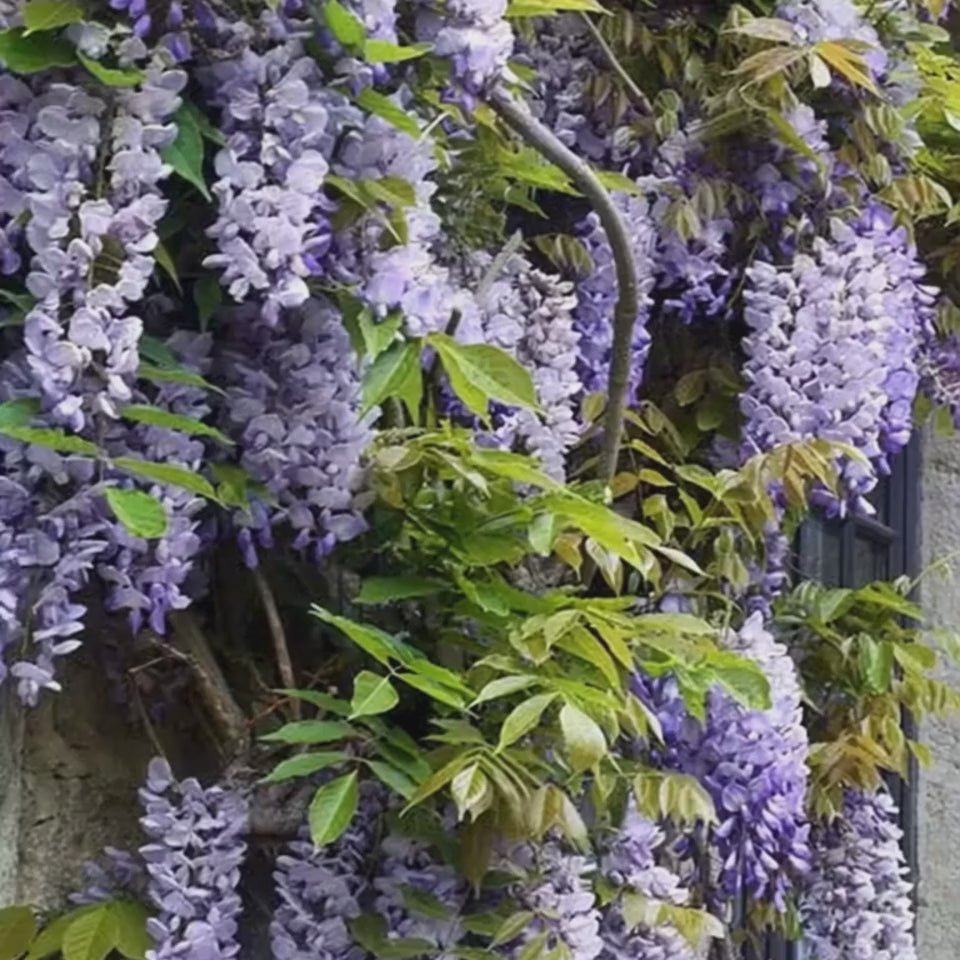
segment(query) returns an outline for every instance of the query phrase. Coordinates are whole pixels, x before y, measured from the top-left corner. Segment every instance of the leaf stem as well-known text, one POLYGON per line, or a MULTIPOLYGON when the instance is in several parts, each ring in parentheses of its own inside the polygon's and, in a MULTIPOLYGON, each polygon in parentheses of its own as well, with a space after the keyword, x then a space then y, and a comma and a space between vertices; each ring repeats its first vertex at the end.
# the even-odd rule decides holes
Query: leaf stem
POLYGON ((614 325, 611 362, 608 383, 608 399, 600 464, 600 477, 608 486, 615 475, 620 449, 628 390, 633 332, 637 316, 638 286, 637 269, 626 225, 610 196, 589 165, 563 144, 554 133, 542 124, 501 84, 493 89, 486 99, 489 105, 511 129, 548 160, 562 169, 589 200, 597 213, 606 233, 616 264, 618 297, 614 312, 614 325))
POLYGON ((581 16, 611 67, 623 83, 632 102, 643 113, 650 116, 653 112, 653 107, 649 99, 644 92, 636 83, 629 74, 605 39, 597 26, 586 12, 581 12, 581 16))
MULTIPOLYGON (((288 690, 296 687, 295 675, 282 622, 274 595, 260 567, 252 569, 253 579, 262 603, 273 642, 275 659, 282 686, 288 690)), ((299 701, 294 697, 289 704, 293 719, 299 719, 301 713, 299 701)))

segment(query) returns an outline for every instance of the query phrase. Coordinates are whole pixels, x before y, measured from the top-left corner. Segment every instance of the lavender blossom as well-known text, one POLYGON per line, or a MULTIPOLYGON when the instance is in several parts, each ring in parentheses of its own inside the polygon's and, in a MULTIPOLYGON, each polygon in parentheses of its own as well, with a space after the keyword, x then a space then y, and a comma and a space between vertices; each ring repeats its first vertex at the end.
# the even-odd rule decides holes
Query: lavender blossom
POLYGON ((108 846, 104 848, 103 855, 97 860, 89 861, 83 865, 88 887, 70 897, 71 902, 80 905, 90 904, 119 899, 146 899, 147 878, 144 866, 140 859, 127 851, 108 846))
MULTIPOLYGON (((509 448, 517 443, 540 458, 547 472, 561 480, 565 475, 565 456, 579 439, 581 427, 577 409, 583 390, 576 369, 580 339, 573 316, 577 301, 572 285, 533 268, 523 257, 514 256, 492 286, 481 305, 484 342, 498 346, 510 353, 531 373, 542 413, 506 408, 495 413, 493 439, 498 445, 509 448)), ((479 257, 474 275, 481 275, 489 266, 489 258, 479 257)))
POLYGON ((524 946, 540 935, 547 934, 543 950, 548 953, 556 950, 577 960, 593 960, 603 955, 604 945, 600 930, 602 916, 589 878, 597 867, 592 858, 571 853, 556 839, 549 838, 539 845, 524 844, 509 851, 501 865, 505 871, 518 875, 519 879, 511 888, 512 904, 518 909, 531 911, 535 917, 520 935, 516 945, 507 955, 516 959, 523 954, 524 946))
POLYGON ((237 519, 247 564, 256 565, 256 543, 265 548, 273 545, 272 528, 282 522, 293 532, 293 548, 311 551, 318 560, 330 552, 336 543, 351 539, 366 529, 362 513, 369 499, 365 489, 366 473, 361 462, 378 411, 359 416, 362 401, 356 360, 337 311, 327 302, 313 298, 275 328, 249 320, 242 314, 227 322, 229 335, 222 345, 215 373, 227 389, 223 428, 237 439, 241 462, 255 481, 264 485, 276 502, 270 505, 259 501, 237 519))
POLYGON ((800 906, 805 936, 820 960, 915 960, 917 956, 912 930, 914 922, 908 873, 900 843, 903 834, 897 824, 897 809, 887 792, 871 794, 848 790, 843 809, 834 821, 818 826, 812 836, 814 856, 812 872, 800 906))
POLYGON ((817 238, 810 253, 797 254, 785 268, 759 262, 748 270, 745 317, 751 331, 744 345, 749 356, 744 372, 750 386, 740 400, 745 419, 746 454, 813 437, 853 445, 874 465, 869 468, 848 460, 842 469, 846 489, 858 509, 870 510, 863 497, 876 484, 876 472, 888 470, 888 456, 903 448, 910 436, 912 403, 919 382, 915 355, 922 332, 929 324, 935 293, 918 283, 924 272, 901 229, 894 228, 891 215, 883 208, 872 208, 853 226, 833 220, 830 239, 817 238))
POLYGON ((354 944, 346 922, 363 913, 363 906, 373 893, 369 877, 369 861, 377 852, 376 845, 381 826, 380 820, 385 808, 383 793, 378 786, 367 782, 361 785, 359 809, 347 830, 335 844, 318 850, 306 837, 290 844, 285 852, 277 858, 274 878, 279 899, 270 927, 272 954, 275 960, 359 960, 363 951, 354 944))
POLYGON ((765 630, 760 613, 752 614, 739 631, 724 638, 727 648, 760 664, 770 683, 771 709, 763 711, 749 710, 716 688, 708 693, 706 725, 687 715, 674 680, 653 681, 637 676, 634 691, 655 709, 662 723, 666 751, 655 750, 652 760, 697 777, 713 797, 719 822, 709 834, 720 858, 721 897, 730 898, 745 889, 755 900, 773 904, 780 911, 786 910, 786 897, 809 865, 809 831, 804 808, 808 775, 806 766, 807 736, 802 723, 799 688, 795 668, 784 647, 765 630))
POLYGON ((305 54, 301 40, 290 37, 260 54, 247 47, 237 55, 202 71, 200 77, 211 103, 222 111, 221 127, 228 141, 215 157, 217 180, 212 187, 218 202, 218 219, 208 231, 219 251, 205 259, 204 265, 222 270, 222 281, 236 302, 253 297, 261 302, 263 319, 276 325, 283 310, 301 306, 309 297, 307 278, 324 272, 323 260, 331 245, 331 231, 327 216, 334 208, 322 191, 337 130, 335 118, 346 102, 342 96, 327 89, 316 61, 305 54))
MULTIPOLYGON (((654 902, 683 906, 687 904, 688 894, 675 873, 656 863, 656 854, 665 841, 664 833, 652 822, 641 816, 631 804, 615 836, 607 843, 600 861, 600 870, 605 879, 619 891, 637 893, 654 902)), ((625 919, 621 901, 618 896, 604 909, 601 931, 604 942, 601 960, 695 960, 696 955, 687 940, 671 925, 659 924, 653 927, 641 926, 630 928, 625 919)))
POLYGON ((227 960, 238 955, 237 920, 242 908, 237 890, 247 845, 241 840, 246 828, 246 801, 237 791, 221 787, 203 788, 194 778, 176 782, 166 761, 158 758, 150 762, 145 786, 139 791, 145 814, 139 823, 153 842, 139 849, 149 875, 148 892, 159 913, 148 921, 148 931, 157 946, 147 952, 147 960, 167 960, 174 957, 186 960, 227 960))
POLYGON ((417 16, 417 39, 423 41, 432 42, 434 54, 450 60, 454 77, 467 95, 469 104, 473 95, 479 94, 492 85, 505 73, 513 45, 513 31, 504 17, 506 10, 506 0, 447 0, 440 13, 424 5, 417 16))
MULTIPOLYGON (((153 631, 163 636, 169 611, 187 608, 192 598, 187 586, 201 545, 198 516, 207 504, 203 497, 179 486, 156 484, 148 490, 162 506, 167 517, 167 531, 160 539, 148 541, 133 535, 121 525, 112 526, 110 547, 99 560, 96 572, 109 587, 106 603, 107 609, 128 611, 132 632, 137 633, 146 619, 153 631)), ((176 430, 149 424, 115 424, 106 432, 103 442, 108 451, 127 456, 134 454, 149 462, 167 465, 198 474, 207 452, 203 442, 176 430)), ((172 383, 161 385, 153 396, 137 396, 133 399, 171 413, 201 421, 211 414, 207 392, 196 386, 172 383)), ((209 366, 210 336, 179 331, 166 344, 185 370, 204 374, 209 366)), ((128 487, 130 479, 118 481, 128 487)))

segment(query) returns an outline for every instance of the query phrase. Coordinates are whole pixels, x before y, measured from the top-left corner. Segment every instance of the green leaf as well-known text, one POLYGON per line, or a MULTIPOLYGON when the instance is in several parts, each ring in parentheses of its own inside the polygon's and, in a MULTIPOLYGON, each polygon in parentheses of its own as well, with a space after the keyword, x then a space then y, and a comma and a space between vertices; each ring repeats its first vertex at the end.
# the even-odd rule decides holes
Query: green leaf
POLYGON ((99 448, 93 443, 76 436, 70 435, 59 429, 34 428, 11 425, 6 425, 0 422, 0 433, 24 443, 49 448, 61 453, 81 455, 95 457, 100 453, 99 448))
POLYGON ((67 25, 83 21, 85 13, 82 7, 71 0, 29 0, 22 6, 22 17, 26 30, 25 35, 40 31, 54 30, 67 25))
POLYGON ((407 960, 433 955, 436 946, 432 941, 409 938, 400 938, 388 939, 385 918, 367 914, 347 922, 351 933, 358 944, 379 960, 407 960))
POLYGON ((416 792, 411 798, 405 811, 433 795, 449 783, 463 767, 472 761, 476 752, 464 751, 438 770, 433 773, 418 785, 416 792))
POLYGON ((437 897, 427 892, 411 886, 406 885, 401 888, 401 892, 404 904, 409 911, 415 914, 432 919, 443 920, 450 920, 453 911, 437 897))
POLYGON ((866 62, 862 54, 852 49, 842 40, 837 41, 821 41, 814 45, 814 52, 831 67, 854 85, 859 86, 875 94, 880 94, 873 80, 866 62))
POLYGON ((508 18, 536 17, 545 16, 562 11, 580 11, 607 14, 607 10, 594 0, 511 0, 505 15, 508 18))
POLYGON ((375 91, 367 86, 356 98, 356 103, 365 110, 385 120, 393 126, 414 138, 419 138, 421 132, 419 123, 415 117, 401 108, 392 100, 386 96, 375 91))
POLYGON ((420 344, 416 340, 403 343, 396 343, 378 357, 364 374, 362 387, 364 400, 364 409, 361 414, 381 404, 387 397, 395 396, 401 398, 414 424, 419 420, 419 409, 423 394, 423 378, 420 363, 420 344))
POLYGON ((203 175, 204 147, 202 134, 194 111, 182 106, 172 118, 178 129, 176 140, 161 152, 163 162, 169 164, 177 175, 195 187, 206 200, 212 200, 203 175))
POLYGON ((607 744, 603 733, 598 724, 576 706, 566 702, 560 713, 560 723, 567 753, 574 771, 578 773, 583 772, 594 767, 607 754, 607 744))
POLYGON ((443 591, 446 586, 441 582, 417 576, 399 576, 395 577, 371 577, 364 581, 358 594, 354 599, 355 603, 373 605, 433 595, 443 591))
POLYGON ((427 343, 437 350, 453 389, 469 408, 480 417, 487 417, 489 399, 493 399, 514 407, 521 407, 534 410, 538 409, 535 388, 529 372, 512 357, 500 348, 484 344, 462 345, 446 334, 437 333, 427 336, 427 343))
POLYGON ((323 710, 346 718, 350 711, 349 703, 345 700, 336 698, 329 694, 319 691, 281 688, 278 693, 313 704, 323 710))
POLYGON ((76 919, 64 930, 62 945, 63 960, 103 960, 117 943, 117 922, 108 902, 76 919))
POLYGON ((72 45, 51 33, 25 35, 21 28, 0 31, 0 62, 12 72, 22 74, 30 74, 53 68, 72 66, 76 61, 75 51, 72 45))
POLYGON ((225 146, 228 141, 223 132, 213 125, 208 117, 196 104, 189 100, 184 100, 181 109, 192 117, 194 123, 204 138, 220 146, 225 146))
POLYGON ((115 516, 129 533, 136 537, 147 539, 157 539, 163 537, 168 529, 168 519, 164 506, 148 493, 138 490, 130 490, 113 487, 107 487, 104 492, 105 498, 115 516))
POLYGON ((405 799, 409 801, 416 791, 417 783, 405 773, 389 763, 368 759, 364 762, 381 781, 405 799))
POLYGON ((460 771, 453 779, 451 786, 451 794, 457 807, 459 819, 463 819, 469 812, 474 820, 490 807, 493 800, 493 789, 487 777, 478 764, 474 763, 460 771))
POLYGON ((153 251, 153 256, 156 262, 170 278, 177 290, 182 293, 182 289, 176 265, 169 251, 163 243, 158 242, 153 251))
POLYGON ((233 446, 235 442, 216 428, 192 417, 171 413, 163 409, 150 405, 129 405, 121 409, 120 413, 123 418, 131 421, 168 429, 193 436, 209 436, 225 446, 233 446))
POLYGON ((770 706, 770 687, 768 679, 758 665, 745 658, 727 653, 720 653, 713 656, 711 665, 719 682, 739 700, 751 709, 767 710, 770 706))
POLYGON ((392 709, 399 701, 399 696, 390 682, 389 677, 376 675, 368 671, 363 671, 355 677, 350 719, 354 719, 363 716, 376 715, 387 712, 392 709))
POLYGON ((208 382, 200 375, 181 367, 177 368, 170 368, 141 363, 137 372, 137 377, 156 383, 174 383, 195 387, 222 394, 225 393, 222 389, 208 382))
POLYGON ((40 410, 40 400, 30 397, 23 397, 0 404, 0 431, 7 427, 22 427, 27 425, 40 410))
POLYGON ((373 626, 360 624, 332 613, 317 605, 310 607, 313 615, 339 629, 369 655, 382 664, 389 666, 391 659, 404 660, 403 652, 397 641, 389 634, 373 626))
POLYGON ((514 708, 504 721, 501 727, 497 750, 500 751, 518 740, 536 727, 539 723, 543 713, 557 697, 557 692, 536 695, 524 701, 514 708))
POLYGON ((346 829, 356 812, 358 797, 357 775, 354 771, 321 787, 314 796, 309 809, 308 817, 311 839, 316 847, 321 847, 338 839, 346 829))
POLYGON ((210 321, 222 304, 222 292, 219 280, 215 274, 205 273, 196 280, 193 287, 193 297, 197 312, 201 331, 206 331, 210 321))
POLYGON ((265 741, 289 743, 323 743, 332 742, 356 736, 356 729, 349 724, 338 721, 318 720, 304 720, 286 724, 279 729, 260 738, 265 741))
POLYGON ((216 500, 216 493, 210 482, 198 474, 189 470, 168 464, 158 463, 132 458, 118 458, 111 461, 113 466, 125 472, 148 479, 160 484, 179 487, 211 500, 216 500))
POLYGON ((146 75, 143 71, 131 68, 118 69, 105 67, 97 61, 89 58, 78 51, 77 57, 89 73, 106 86, 116 88, 135 87, 145 79, 146 75))
POLYGON ((362 48, 366 39, 366 31, 362 22, 350 11, 336 0, 326 0, 323 10, 323 15, 327 26, 338 42, 346 47, 362 48))
POLYGON ((400 62, 421 57, 432 49, 432 43, 418 43, 408 46, 401 46, 386 40, 376 39, 370 39, 365 42, 363 50, 365 60, 369 63, 389 63, 400 62))
POLYGON ((402 324, 402 315, 398 312, 394 312, 381 322, 375 322, 369 310, 362 310, 358 316, 357 321, 366 354, 371 360, 375 360, 396 341, 397 334, 402 324))
POLYGON ((116 938, 115 949, 128 960, 144 960, 146 953, 154 944, 146 929, 146 923, 149 916, 147 908, 139 902, 117 900, 110 902, 109 907, 116 925, 116 938))
POLYGON ((449 706, 460 709, 466 706, 466 700, 448 687, 425 676, 414 673, 399 673, 396 678, 431 697, 449 706))
MULTIPOLYGON (((59 916, 45 927, 31 944, 26 960, 43 960, 55 953, 60 953, 64 933, 67 927, 80 915, 99 908, 98 904, 86 906, 59 916)), ((4 955, 0 950, 0 958, 4 955)))
POLYGON ((351 759, 347 754, 335 751, 300 754, 282 761, 265 777, 261 779, 259 783, 276 783, 303 776, 309 776, 319 771, 351 759))
POLYGON ((14 905, 0 909, 0 960, 16 960, 27 951, 36 934, 36 920, 33 912, 29 907, 22 905, 14 905))
POLYGON ((487 701, 510 695, 528 688, 537 682, 537 678, 532 676, 506 676, 491 681, 485 685, 471 705, 476 706, 487 701))

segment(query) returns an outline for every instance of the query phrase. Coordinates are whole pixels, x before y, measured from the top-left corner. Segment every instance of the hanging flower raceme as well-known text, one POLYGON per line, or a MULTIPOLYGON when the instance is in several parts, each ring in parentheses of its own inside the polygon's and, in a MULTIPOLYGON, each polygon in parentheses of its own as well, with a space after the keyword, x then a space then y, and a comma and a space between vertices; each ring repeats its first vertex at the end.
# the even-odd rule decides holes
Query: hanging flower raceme
POLYGON ((591 880, 597 866, 593 858, 573 853, 555 838, 548 838, 540 844, 524 844, 508 850, 498 867, 518 877, 517 882, 509 890, 515 908, 532 912, 533 917, 507 956, 518 960, 533 941, 540 943, 539 951, 548 954, 553 951, 582 960, 594 960, 602 955, 604 948, 600 927, 602 917, 591 880))
MULTIPOLYGON (((744 372, 749 385, 741 399, 747 455, 780 444, 816 438, 853 445, 871 464, 844 460, 843 483, 856 508, 871 510, 863 498, 875 485, 877 472, 888 470, 888 456, 899 451, 910 439, 912 403, 920 380, 915 360, 920 341, 931 321, 935 292, 919 283, 924 272, 902 229, 895 228, 889 211, 875 206, 853 225, 832 220, 830 238, 816 238, 809 253, 799 253, 784 267, 758 261, 748 271, 745 318, 751 331, 744 344, 749 356, 744 372)), ((844 511, 843 500, 833 508, 844 511)))
POLYGON ((417 40, 433 43, 433 53, 450 61, 455 85, 461 89, 467 107, 474 102, 475 98, 501 77, 506 70, 513 47, 514 37, 509 22, 504 19, 507 7, 506 0, 447 0, 441 5, 422 5, 417 14, 417 40))
POLYGON ((139 823, 152 842, 140 849, 149 876, 148 893, 158 913, 148 921, 148 931, 157 945, 147 952, 147 960, 211 960, 227 960, 238 955, 237 922, 242 906, 237 890, 247 846, 243 840, 247 825, 247 807, 242 795, 231 789, 217 786, 204 789, 194 778, 176 782, 166 761, 158 758, 150 762, 146 783, 139 793, 145 814, 139 823))
POLYGON ((625 918, 622 896, 636 893, 653 902, 683 906, 688 902, 689 894, 673 871, 656 863, 656 855, 665 842, 664 834, 656 825, 639 814, 631 802, 623 822, 608 843, 600 860, 600 870, 603 876, 620 894, 604 908, 601 929, 604 945, 601 960, 695 960, 695 954, 687 940, 670 924, 661 924, 651 927, 643 925, 631 926, 625 918))
MULTIPOLYGON (((571 284, 536 269, 522 256, 513 256, 493 281, 479 306, 482 316, 483 342, 500 347, 515 357, 531 374, 542 413, 500 406, 494 411, 492 435, 482 435, 481 440, 492 439, 497 445, 507 448, 518 446, 539 457, 548 473, 561 480, 564 476, 566 455, 579 438, 581 427, 578 417, 578 407, 583 391, 576 369, 580 338, 573 315, 577 301, 571 284)), ((478 254, 471 277, 482 278, 491 267, 491 258, 478 254)))
MULTIPOLYGON (((154 632, 164 635, 168 612, 186 608, 193 597, 186 586, 201 548, 198 516, 207 504, 203 497, 182 486, 155 484, 149 492, 162 505, 168 524, 164 535, 150 541, 136 536, 119 524, 112 526, 110 548, 98 561, 97 572, 109 588, 105 604, 109 610, 127 610, 132 631, 137 632, 146 620, 154 632)), ((208 450, 202 441, 177 430, 149 423, 136 424, 122 423, 111 426, 104 437, 104 448, 118 456, 129 456, 199 474, 208 450)), ((173 382, 159 385, 154 395, 134 396, 135 400, 176 416, 202 421, 211 414, 210 394, 201 387, 173 382)), ((178 331, 165 345, 184 370, 202 375, 209 369, 210 336, 178 331)))
POLYGON ((327 217, 335 207, 322 190, 338 131, 338 112, 355 113, 344 97, 328 88, 316 61, 305 53, 302 40, 294 37, 280 39, 262 53, 246 46, 235 56, 202 70, 200 76, 210 103, 221 110, 220 126, 228 141, 215 157, 218 218, 209 231, 219 251, 204 260, 206 266, 222 270, 222 281, 237 302, 253 298, 261 303, 263 320, 276 325, 282 310, 302 305, 309 296, 307 277, 325 274, 325 257, 331 246, 331 230, 327 217))
POLYGON ((308 550, 318 559, 328 554, 337 542, 349 540, 366 529, 362 514, 367 501, 362 455, 370 440, 377 410, 359 417, 362 402, 357 361, 338 313, 328 302, 315 298, 285 315, 280 326, 272 328, 248 316, 243 309, 223 320, 229 335, 220 343, 215 375, 227 390, 223 411, 223 430, 237 439, 241 463, 255 482, 263 484, 274 499, 270 504, 259 499, 236 517, 245 558, 249 566, 257 565, 256 546, 271 547, 274 525, 283 524, 291 531, 294 549, 308 550))
POLYGON ((38 302, 26 315, 24 333, 31 370, 53 421, 80 431, 96 416, 116 417, 117 405, 128 401, 139 360, 137 349, 143 321, 128 311, 142 297, 156 265, 151 255, 158 242, 156 227, 167 207, 159 186, 171 169, 160 161, 160 150, 174 139, 176 131, 169 121, 180 103, 179 92, 187 80, 184 73, 150 66, 140 87, 118 90, 115 112, 107 117, 105 102, 76 87, 53 83, 42 97, 33 127, 18 148, 23 153, 20 180, 30 218, 25 234, 33 255, 26 285, 38 302), (108 152, 99 162, 107 177, 96 167, 100 151, 108 152))
POLYGON ((818 826, 813 835, 813 868, 801 905, 805 936, 819 960, 847 960, 854 957, 916 960, 917 955, 912 931, 914 920, 907 868, 901 846, 902 832, 897 824, 898 816, 895 804, 886 792, 871 794, 851 790, 846 794, 842 810, 832 822, 818 826))
POLYGON ((715 844, 720 862, 720 898, 731 898, 744 890, 756 901, 773 904, 781 913, 787 908, 786 897, 809 866, 809 829, 804 808, 808 778, 806 763, 807 735, 802 723, 799 686, 794 666, 784 646, 774 641, 758 612, 751 615, 740 630, 723 638, 725 647, 760 664, 770 683, 770 709, 751 711, 717 688, 708 693, 705 724, 688 715, 674 681, 636 677, 634 689, 657 712, 663 729, 665 750, 655 749, 654 762, 696 776, 713 797, 719 823, 710 831, 710 843, 715 844))
POLYGON ((349 921, 359 916, 371 894, 370 861, 376 855, 385 803, 382 789, 365 782, 360 788, 358 812, 345 832, 334 844, 319 849, 306 838, 291 843, 277 859, 274 880, 278 899, 270 927, 272 954, 275 960, 345 960, 357 957, 358 951, 348 927, 349 921))

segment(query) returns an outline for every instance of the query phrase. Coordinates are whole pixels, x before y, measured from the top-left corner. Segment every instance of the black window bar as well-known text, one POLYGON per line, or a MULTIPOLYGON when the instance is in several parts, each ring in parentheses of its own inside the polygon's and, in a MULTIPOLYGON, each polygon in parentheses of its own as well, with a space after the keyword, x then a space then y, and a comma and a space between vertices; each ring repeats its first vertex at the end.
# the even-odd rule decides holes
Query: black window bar
MULTIPOLYGON (((805 522, 799 533, 794 566, 802 579, 817 580, 831 586, 859 587, 875 580, 891 580, 904 574, 914 576, 919 572, 920 499, 919 494, 920 442, 916 435, 908 447, 892 460, 890 475, 882 479, 869 498, 877 511, 874 517, 852 517, 842 520, 814 517, 805 522)), ((889 778, 889 787, 899 808, 905 858, 910 871, 915 906, 918 886, 916 760, 911 756, 908 782, 897 776, 889 778)), ((771 937, 764 950, 763 960, 807 960, 802 945, 771 937)), ((902 720, 906 737, 916 737, 914 720, 906 714, 902 720)), ((746 949, 744 960, 762 960, 754 949, 746 949)))

